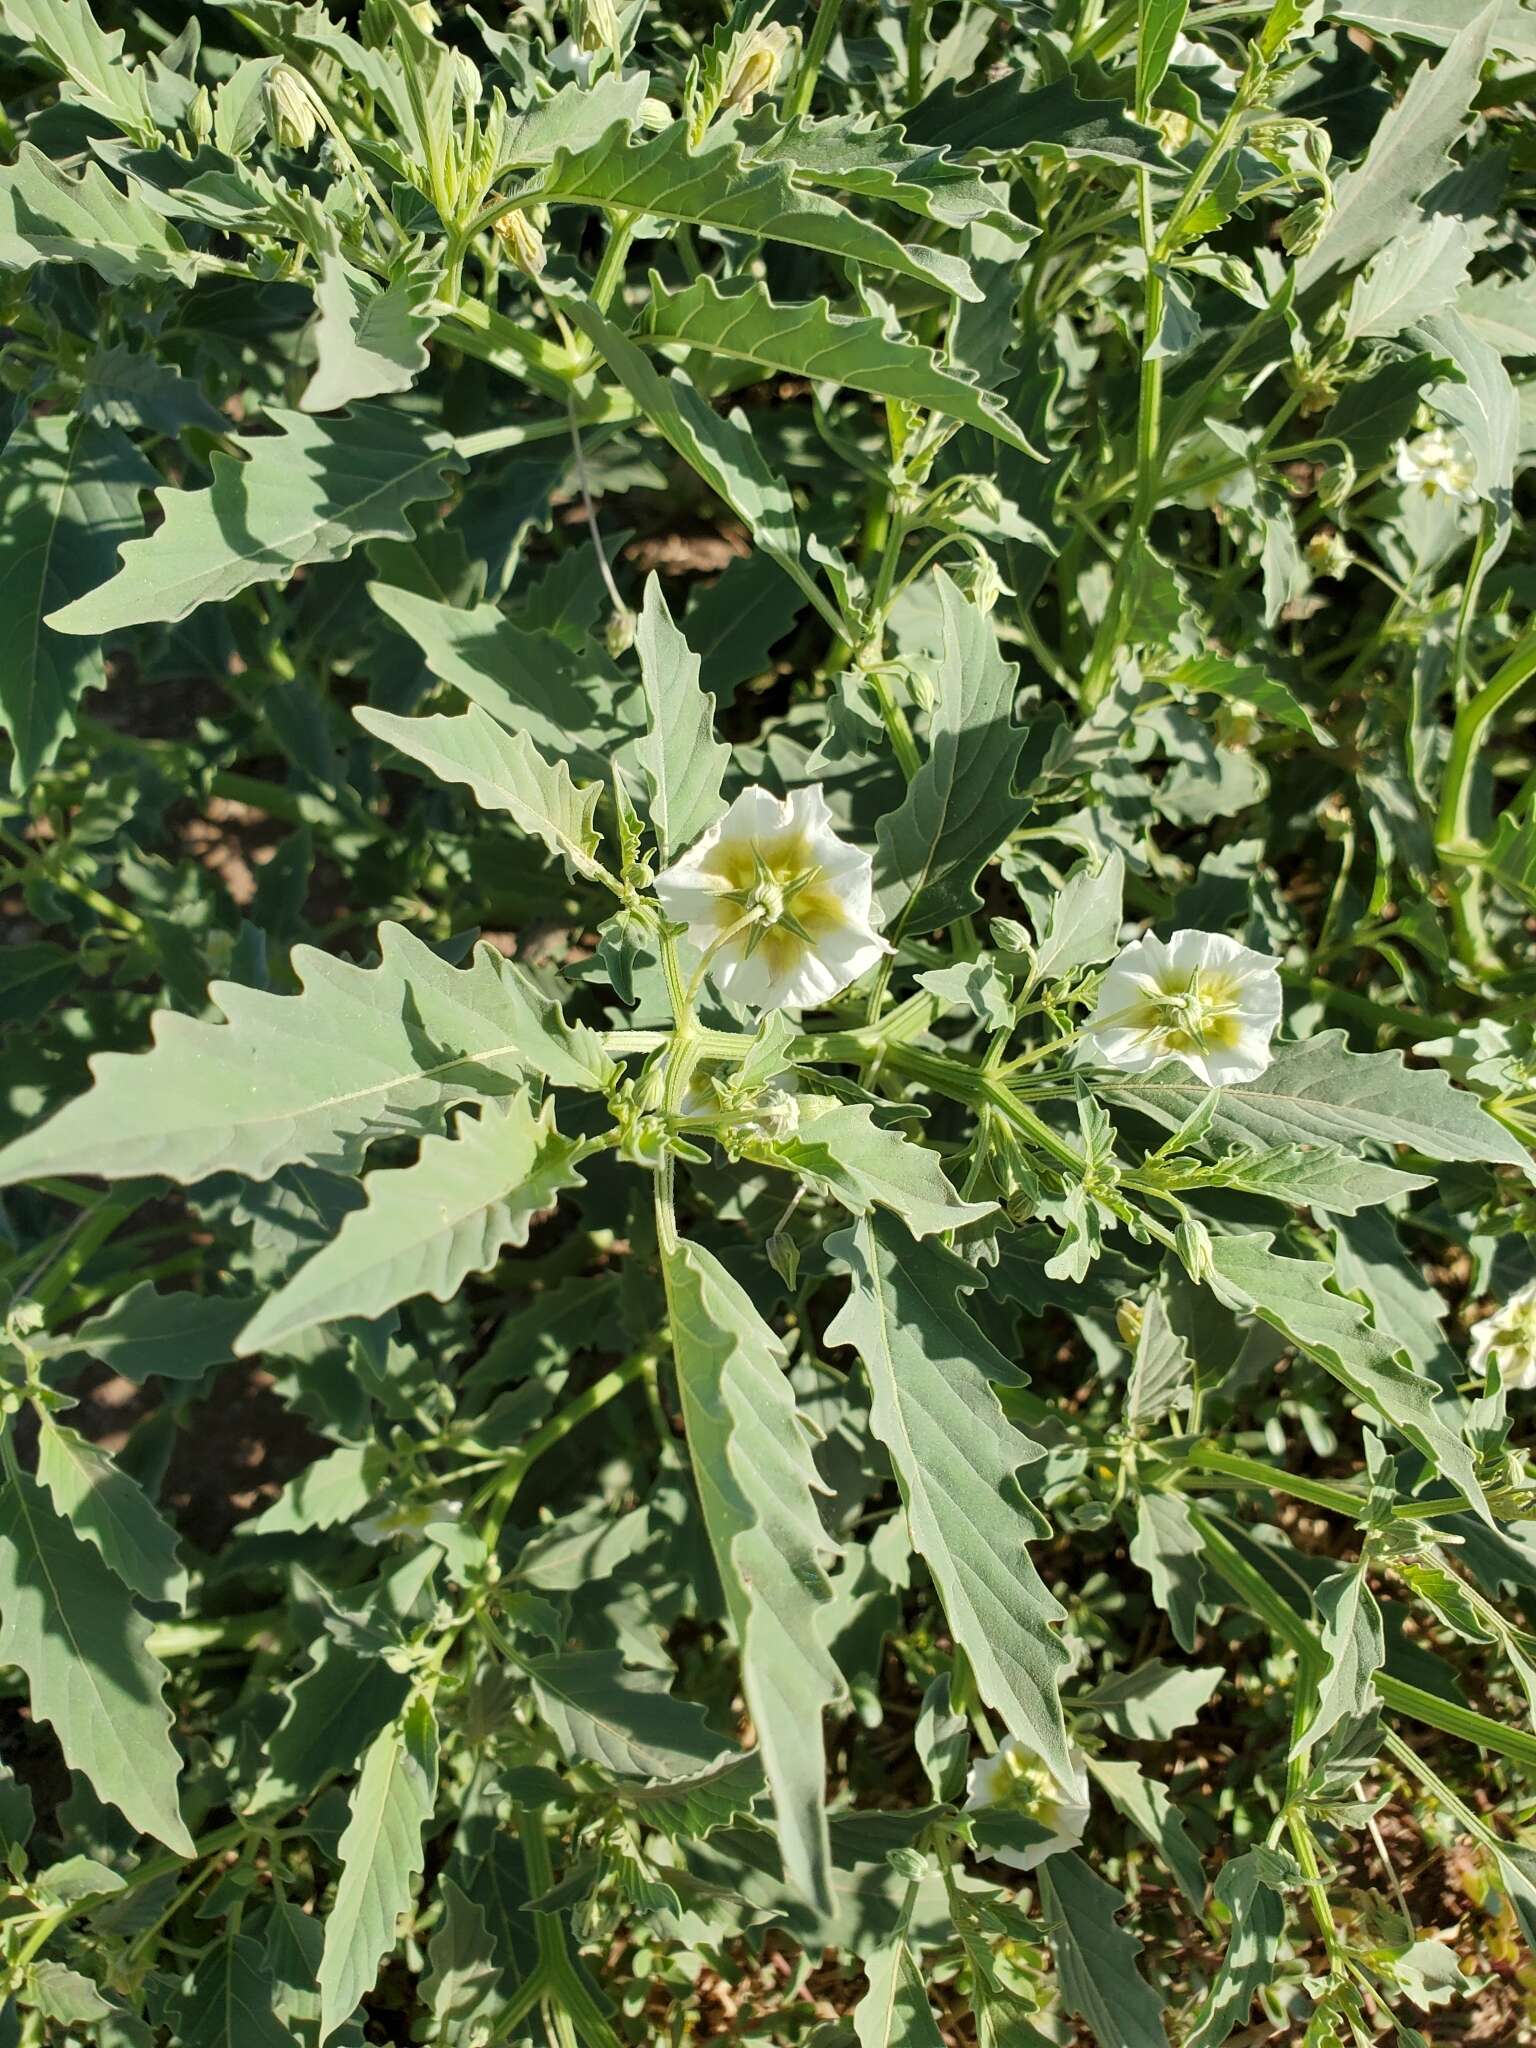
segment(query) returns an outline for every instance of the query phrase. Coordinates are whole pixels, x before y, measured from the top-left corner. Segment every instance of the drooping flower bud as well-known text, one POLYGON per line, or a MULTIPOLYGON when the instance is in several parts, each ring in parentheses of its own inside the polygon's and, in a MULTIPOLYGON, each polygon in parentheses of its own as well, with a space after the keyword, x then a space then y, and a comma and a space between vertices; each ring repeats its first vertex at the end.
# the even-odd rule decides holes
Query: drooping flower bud
POLYGON ((783 58, 791 40, 789 31, 777 23, 751 30, 732 52, 720 105, 722 111, 736 109, 748 112, 758 94, 769 91, 777 81, 783 58))
POLYGON ((500 216, 494 223, 494 231, 509 259, 520 270, 533 277, 541 276, 546 262, 545 244, 528 210, 519 208, 500 216))
POLYGON ((589 55, 618 48, 620 27, 613 0, 570 0, 568 11, 571 40, 580 52, 589 55))
POLYGON ((312 88, 299 72, 286 63, 278 63, 268 74, 263 88, 269 126, 274 139, 285 148, 304 150, 313 142, 321 121, 321 108, 312 88))

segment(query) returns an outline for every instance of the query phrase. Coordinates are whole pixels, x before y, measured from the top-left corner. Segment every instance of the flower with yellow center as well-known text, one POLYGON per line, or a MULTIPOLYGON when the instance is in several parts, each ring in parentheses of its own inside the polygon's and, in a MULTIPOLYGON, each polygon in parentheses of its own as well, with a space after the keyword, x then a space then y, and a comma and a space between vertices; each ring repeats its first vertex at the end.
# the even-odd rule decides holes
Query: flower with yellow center
POLYGON ((1105 1063, 1131 1073, 1147 1072, 1168 1058, 1179 1059, 1213 1088, 1254 1079, 1271 1063, 1270 1041, 1283 1013, 1278 960, 1250 949, 1223 935, 1186 929, 1165 943, 1151 933, 1124 948, 1102 978, 1096 1010, 1085 1031, 1086 1042, 1105 1063))
POLYGON ((1498 1365, 1501 1381, 1506 1391, 1536 1391, 1536 1280, 1519 1288, 1506 1302, 1473 1327, 1470 1354, 1470 1368, 1486 1377, 1493 1363, 1498 1365))
POLYGON ((1444 496, 1454 501, 1472 503, 1478 498, 1475 459, 1458 440, 1443 429, 1435 428, 1398 447, 1397 474, 1400 482, 1420 489, 1426 497, 1444 496))
POLYGON ((655 880, 654 888, 669 919, 685 927, 685 943, 727 999, 760 1010, 797 1010, 825 1003, 891 950, 872 925, 872 857, 838 838, 821 786, 807 785, 781 800, 759 785, 744 789, 721 820, 655 880))
POLYGON ((1010 1736, 993 1756, 977 1760, 970 1771, 965 1804, 967 1811, 1015 1813, 1048 1830, 1048 1838, 1017 1848, 987 1846, 987 1853, 1000 1863, 1028 1872, 1056 1853, 1080 1844, 1090 1813, 1090 1791, 1085 1758, 1075 1747, 1070 1753, 1072 1778, 1066 1784, 1023 1739, 1010 1736))

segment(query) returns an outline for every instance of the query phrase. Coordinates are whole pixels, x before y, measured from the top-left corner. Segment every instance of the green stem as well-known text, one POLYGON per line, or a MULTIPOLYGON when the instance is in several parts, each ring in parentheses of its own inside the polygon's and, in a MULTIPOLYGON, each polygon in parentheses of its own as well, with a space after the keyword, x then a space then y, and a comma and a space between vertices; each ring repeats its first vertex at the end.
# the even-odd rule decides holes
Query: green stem
POLYGON ((1467 702, 1457 713, 1436 824, 1436 845, 1442 856, 1455 860, 1465 859, 1472 844, 1470 813, 1473 769, 1485 726, 1536 671, 1536 627, 1530 627, 1492 679, 1467 702))
POLYGON ((834 36, 843 0, 820 0, 798 73, 795 78, 785 109, 787 118, 791 120, 802 118, 809 110, 822 66, 834 36))

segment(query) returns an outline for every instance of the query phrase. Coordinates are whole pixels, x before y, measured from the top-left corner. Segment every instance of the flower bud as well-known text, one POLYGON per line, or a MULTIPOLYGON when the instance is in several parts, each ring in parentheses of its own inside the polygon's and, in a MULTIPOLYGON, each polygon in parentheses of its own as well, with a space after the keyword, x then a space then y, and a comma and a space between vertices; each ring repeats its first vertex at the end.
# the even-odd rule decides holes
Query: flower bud
POLYGON ((634 613, 627 609, 615 611, 609 621, 604 636, 605 645, 610 657, 617 659, 629 650, 636 637, 637 621, 634 613))
POLYGON ((665 102, 656 97, 648 96, 640 103, 639 118, 640 126, 651 133, 657 133, 669 126, 674 118, 672 111, 665 102))
POLYGON ((801 1250, 791 1235, 783 1232, 776 1232, 767 1240, 766 1251, 770 1265, 789 1290, 793 1291, 796 1285, 801 1250))
POLYGON ((1241 697, 1223 701, 1218 708, 1214 722, 1217 742, 1230 749, 1239 750, 1246 748, 1259 736, 1261 725, 1257 707, 1251 702, 1241 697))
POLYGON ((186 118, 189 135, 195 147, 200 147, 212 138, 214 124, 212 100, 205 86, 200 85, 189 106, 186 118))
POLYGON ((732 55, 720 104, 722 111, 734 109, 749 111, 756 97, 772 88, 777 80, 783 57, 790 43, 789 31, 781 25, 772 24, 753 30, 740 40, 732 55))
POLYGON ((993 942, 1002 952, 1016 954, 1032 954, 1034 950, 1033 940, 1028 930, 1022 923, 1008 917, 994 917, 989 920, 989 931, 993 942))
POLYGON ((590 55, 617 48, 620 37, 619 21, 613 0, 570 0, 568 15, 571 40, 580 52, 590 55))
POLYGON ((1133 1350, 1139 1342, 1145 1316, 1140 1305, 1129 1299, 1123 1299, 1117 1306, 1115 1319, 1117 1330, 1123 1343, 1133 1350))
POLYGON ((511 262, 529 276, 537 277, 542 274, 546 261, 545 244, 528 211, 519 208, 499 217, 494 224, 494 232, 511 262))
POLYGON ((317 98, 303 75, 286 63, 279 63, 269 72, 263 88, 269 127, 275 140, 283 147, 302 150, 311 144, 319 127, 321 111, 317 98))
POLYGON ((1343 537, 1335 527, 1328 527, 1315 532, 1306 543, 1305 554, 1310 564, 1320 575, 1339 580, 1346 575, 1354 560, 1352 553, 1343 537))

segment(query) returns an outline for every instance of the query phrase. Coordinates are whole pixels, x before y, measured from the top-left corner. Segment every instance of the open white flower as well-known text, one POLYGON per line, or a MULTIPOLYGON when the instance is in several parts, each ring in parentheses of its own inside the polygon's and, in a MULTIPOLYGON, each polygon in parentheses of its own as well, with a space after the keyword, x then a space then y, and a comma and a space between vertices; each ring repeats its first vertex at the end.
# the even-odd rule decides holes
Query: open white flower
POLYGON ((1241 82, 1241 74, 1207 45, 1198 42, 1181 32, 1175 38, 1170 50, 1169 62, 1176 69, 1209 72, 1211 76, 1211 83, 1230 93, 1235 91, 1241 82))
POLYGON ((1443 496, 1459 502, 1475 502, 1478 496, 1475 459, 1459 440, 1441 428, 1435 428, 1398 447, 1397 472, 1399 481, 1422 490, 1427 497, 1443 496))
POLYGON ((782 800, 758 785, 742 791, 723 818, 656 879, 654 887, 668 918, 686 926, 686 944, 698 959, 707 959, 716 985, 726 998, 759 1010, 799 1009, 824 1003, 868 970, 890 948, 873 927, 872 857, 838 839, 821 786, 809 784, 782 800))
POLYGON ((1469 1361, 1473 1370, 1487 1376, 1492 1363, 1497 1363, 1503 1385, 1508 1391, 1536 1391, 1536 1280, 1519 1288, 1506 1302, 1473 1327, 1469 1361))
POLYGON ((1167 1058, 1179 1059, 1213 1088, 1254 1079, 1271 1063, 1270 1041, 1283 1013, 1278 960, 1248 948, 1224 935, 1185 929, 1166 943, 1151 933, 1125 947, 1102 978, 1096 1010, 1086 1030, 1086 1042, 1107 1064, 1131 1073, 1147 1072, 1167 1058))
POLYGON ((987 1846, 987 1854, 1011 1868, 1027 1872, 1054 1854, 1080 1844, 1090 1813, 1090 1790, 1085 1757, 1074 1747, 1070 1753, 1072 1776, 1065 1784, 1023 1738, 1009 1737, 992 1757, 980 1759, 971 1767, 967 1785, 966 1810, 1016 1813, 1050 1831, 1047 1839, 1018 1848, 987 1846))

